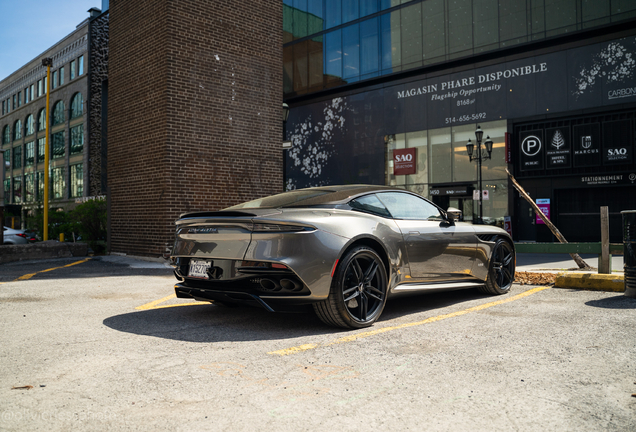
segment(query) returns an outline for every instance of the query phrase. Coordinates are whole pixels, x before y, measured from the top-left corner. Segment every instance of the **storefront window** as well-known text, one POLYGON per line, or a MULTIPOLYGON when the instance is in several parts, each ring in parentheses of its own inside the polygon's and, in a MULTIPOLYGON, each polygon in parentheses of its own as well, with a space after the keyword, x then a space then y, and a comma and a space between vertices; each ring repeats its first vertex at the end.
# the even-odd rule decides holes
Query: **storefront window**
POLYGON ((468 125, 456 126, 452 128, 452 133, 453 141, 452 145, 453 149, 453 181, 458 182, 475 181, 477 177, 476 170, 476 161, 470 162, 466 148, 466 144, 469 139, 474 143, 475 141, 475 127, 472 123, 468 125))
MULTIPOLYGON (((443 208, 454 207, 463 211, 462 221, 471 221, 479 218, 479 204, 473 200, 473 190, 478 189, 478 164, 476 160, 469 161, 466 146, 469 139, 476 145, 475 138, 476 123, 454 127, 412 132, 386 136, 386 184, 410 190, 430 199, 443 208), (395 175, 395 165, 394 152, 406 149, 415 149, 416 174, 395 175)), ((504 162, 506 120, 482 123, 479 125, 484 132, 482 140, 482 154, 487 155, 484 143, 489 135, 493 142, 493 150, 491 159, 482 159, 482 181, 483 189, 488 191, 488 198, 483 201, 484 223, 503 226, 504 216, 508 216, 508 181, 504 162)))
POLYGON ((451 128, 442 128, 429 131, 429 138, 431 145, 430 172, 430 183, 447 183, 452 181, 451 168, 452 170, 451 159, 451 128))

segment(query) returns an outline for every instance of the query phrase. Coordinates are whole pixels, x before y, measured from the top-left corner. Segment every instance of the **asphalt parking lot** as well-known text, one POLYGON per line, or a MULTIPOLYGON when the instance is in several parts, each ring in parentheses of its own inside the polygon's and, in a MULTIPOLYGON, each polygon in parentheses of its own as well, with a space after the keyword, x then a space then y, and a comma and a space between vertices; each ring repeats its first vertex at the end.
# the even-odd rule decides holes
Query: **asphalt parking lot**
POLYGON ((272 314, 253 308, 232 308, 174 298, 172 270, 158 263, 146 263, 126 258, 112 257, 83 260, 67 259, 0 265, 0 430, 172 430, 251 431, 259 427, 274 430, 410 430, 455 431, 636 430, 636 308, 636 300, 614 293, 515 285, 509 295, 489 298, 472 289, 389 301, 380 321, 367 330, 345 331, 325 327, 313 314, 272 314))

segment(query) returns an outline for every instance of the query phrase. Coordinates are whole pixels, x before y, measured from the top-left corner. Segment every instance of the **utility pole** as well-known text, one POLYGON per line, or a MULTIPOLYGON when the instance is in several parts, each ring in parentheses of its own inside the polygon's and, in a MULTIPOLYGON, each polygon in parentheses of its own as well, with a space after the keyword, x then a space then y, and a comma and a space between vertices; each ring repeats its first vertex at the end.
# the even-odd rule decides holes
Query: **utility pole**
POLYGON ((4 160, 4 154, 5 150, 0 149, 0 159, 1 163, 0 170, 0 180, 3 182, 0 186, 0 245, 4 244, 4 190, 5 170, 7 167, 4 160))
POLYGON ((50 90, 52 87, 50 79, 52 62, 52 58, 44 58, 42 61, 42 65, 47 67, 47 80, 45 88, 46 94, 46 101, 45 116, 46 120, 45 135, 45 158, 44 162, 45 166, 44 171, 44 182, 43 213, 43 240, 48 241, 48 227, 49 195, 49 138, 50 134, 49 131, 50 113, 49 109, 50 95, 50 90))

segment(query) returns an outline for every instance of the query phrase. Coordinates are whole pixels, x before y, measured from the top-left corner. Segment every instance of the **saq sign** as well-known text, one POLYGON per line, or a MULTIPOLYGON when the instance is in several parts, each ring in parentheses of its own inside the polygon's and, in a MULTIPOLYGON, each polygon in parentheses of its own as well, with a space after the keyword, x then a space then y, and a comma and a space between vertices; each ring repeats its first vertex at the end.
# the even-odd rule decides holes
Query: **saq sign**
POLYGON ((397 149, 393 151, 394 171, 394 175, 404 175, 415 174, 417 173, 416 154, 416 148, 409 148, 405 149, 397 149))

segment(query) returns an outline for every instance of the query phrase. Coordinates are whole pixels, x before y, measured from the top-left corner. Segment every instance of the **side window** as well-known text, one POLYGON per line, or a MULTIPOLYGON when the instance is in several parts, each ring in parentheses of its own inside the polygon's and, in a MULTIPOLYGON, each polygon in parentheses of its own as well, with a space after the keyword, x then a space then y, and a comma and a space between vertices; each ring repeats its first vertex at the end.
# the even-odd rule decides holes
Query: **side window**
POLYGON ((373 195, 367 195, 353 200, 348 204, 354 209, 384 217, 391 217, 391 215, 387 209, 384 205, 378 198, 376 195, 372 194, 373 195))
POLYGON ((395 219, 420 220, 440 220, 442 217, 437 207, 422 198, 407 193, 393 192, 378 193, 378 196, 395 219))

